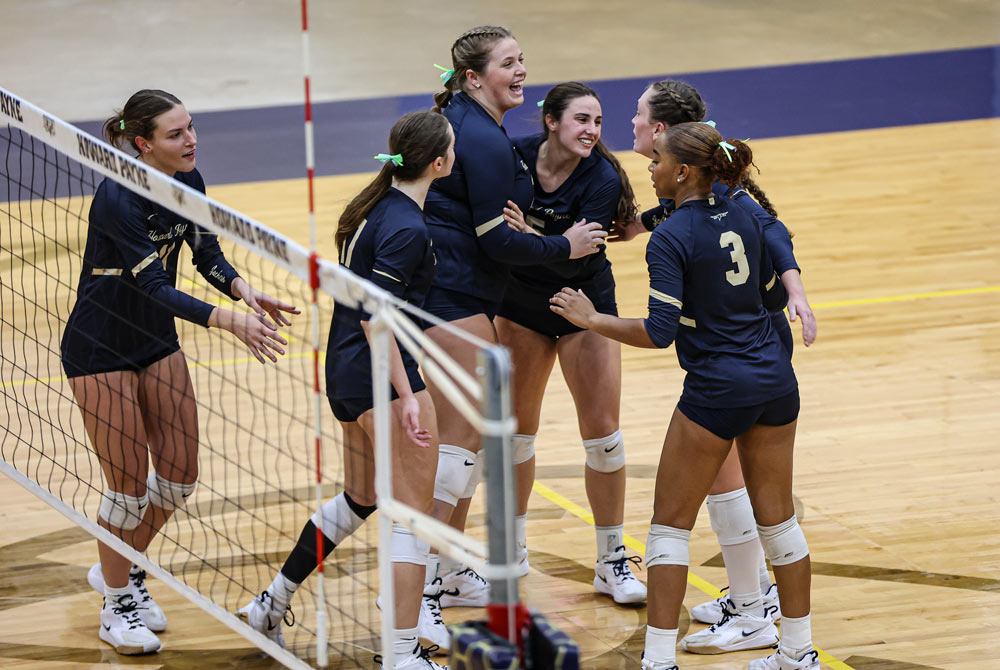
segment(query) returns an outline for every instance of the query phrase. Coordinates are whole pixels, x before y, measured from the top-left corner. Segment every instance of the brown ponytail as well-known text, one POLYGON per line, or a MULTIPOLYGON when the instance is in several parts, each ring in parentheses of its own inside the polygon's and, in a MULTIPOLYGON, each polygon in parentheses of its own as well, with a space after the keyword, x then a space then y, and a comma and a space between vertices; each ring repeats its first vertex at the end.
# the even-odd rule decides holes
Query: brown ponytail
POLYGON ((402 160, 402 165, 397 165, 391 160, 386 161, 376 177, 349 203, 340 217, 335 239, 338 250, 342 249, 347 241, 360 226, 376 203, 387 194, 392 185, 393 178, 403 182, 415 181, 421 177, 428 166, 436 159, 447 155, 452 136, 448 120, 439 113, 432 111, 419 111, 404 115, 393 126, 390 132, 388 145, 391 154, 398 154, 402 160))

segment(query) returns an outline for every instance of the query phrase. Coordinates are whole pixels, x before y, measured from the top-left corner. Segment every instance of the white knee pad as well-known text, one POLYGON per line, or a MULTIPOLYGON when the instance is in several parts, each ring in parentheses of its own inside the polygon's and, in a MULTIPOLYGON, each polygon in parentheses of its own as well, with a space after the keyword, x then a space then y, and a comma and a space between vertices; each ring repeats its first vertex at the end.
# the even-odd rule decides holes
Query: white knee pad
POLYGON ((352 510, 343 492, 324 503, 322 510, 322 519, 318 511, 312 515, 311 520, 315 526, 321 528, 322 533, 335 545, 339 545, 362 525, 367 517, 361 517, 352 510))
POLYGON ((586 452, 586 465, 597 472, 608 473, 615 472, 624 467, 625 463, 624 443, 622 434, 619 430, 606 437, 582 441, 586 452))
POLYGON ((439 456, 434 489, 434 498, 453 506, 463 497, 477 464, 476 454, 463 448, 453 445, 441 444, 439 448, 439 456))
POLYGON ((512 444, 513 464, 518 465, 531 459, 535 454, 535 449, 534 444, 536 435, 514 434, 512 437, 512 444))
POLYGON ((141 497, 134 497, 107 489, 98 510, 98 517, 103 520, 111 527, 127 531, 135 529, 142 521, 148 502, 148 495, 144 493, 141 497))
POLYGON ((794 563, 808 556, 809 552, 806 540, 795 515, 789 519, 775 526, 758 526, 761 543, 768 558, 773 566, 781 566, 794 563))
POLYGON ((184 506, 188 497, 193 493, 197 483, 185 484, 169 481, 158 474, 155 470, 151 470, 147 478, 147 494, 150 503, 167 511, 172 511, 184 506))
POLYGON ((741 544, 756 539, 758 535, 757 527, 749 497, 745 487, 721 494, 708 496, 707 503, 711 526, 717 535, 719 544, 724 546, 741 544))
POLYGON ((690 531, 653 523, 647 539, 646 558, 646 564, 647 568, 657 565, 689 565, 689 549, 690 531))
POLYGON ((410 531, 398 523, 393 523, 391 539, 391 554, 393 563, 407 563, 426 566, 429 549, 429 543, 419 538, 410 531))
POLYGON ((481 449, 475 456, 475 464, 466 486, 461 499, 472 498, 479 484, 483 479, 485 464, 485 450, 481 449))

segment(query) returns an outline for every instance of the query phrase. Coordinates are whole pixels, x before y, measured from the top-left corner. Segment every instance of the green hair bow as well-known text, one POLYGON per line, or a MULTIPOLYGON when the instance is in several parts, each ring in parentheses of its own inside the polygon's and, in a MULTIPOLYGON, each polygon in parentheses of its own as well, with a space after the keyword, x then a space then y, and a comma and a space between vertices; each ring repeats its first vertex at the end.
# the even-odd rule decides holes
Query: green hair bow
POLYGON ((455 73, 454 69, 447 68, 434 63, 434 67, 442 71, 440 77, 443 85, 446 85, 455 73))
POLYGON ((390 161, 396 166, 399 167, 403 166, 403 159, 401 154, 396 154, 392 155, 381 153, 374 156, 374 160, 375 159, 383 163, 390 161))

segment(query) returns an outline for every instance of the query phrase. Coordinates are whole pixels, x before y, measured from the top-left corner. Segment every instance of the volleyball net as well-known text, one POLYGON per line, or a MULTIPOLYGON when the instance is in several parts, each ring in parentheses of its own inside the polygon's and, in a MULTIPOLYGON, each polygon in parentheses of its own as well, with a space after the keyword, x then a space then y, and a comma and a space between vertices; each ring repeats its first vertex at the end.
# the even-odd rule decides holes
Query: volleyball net
MULTIPOLYGON (((0 470, 80 526, 288 667, 369 667, 393 621, 374 607, 377 595, 392 603, 388 535, 393 520, 490 579, 494 602, 512 606, 499 611, 513 626, 513 606, 517 601, 512 528, 512 488, 508 453, 512 429, 507 391, 509 364, 501 349, 482 346, 479 380, 469 375, 425 336, 393 297, 274 230, 170 178, 0 88, 0 387, 3 399, 0 415, 0 470), (165 419, 198 443, 198 485, 142 554, 96 523, 109 484, 93 448, 78 400, 62 369, 60 342, 77 297, 92 197, 105 177, 214 234, 229 262, 250 285, 303 311, 279 332, 289 342, 276 364, 261 364, 230 332, 175 319, 193 390, 197 417, 173 415, 165 419), (323 343, 335 301, 372 313, 378 522, 366 524, 338 546, 319 574, 305 581, 292 602, 296 625, 285 629, 286 650, 250 628, 233 614, 269 585, 307 520, 328 499, 343 490, 345 451, 340 428, 322 396, 323 343), (484 436, 491 525, 487 544, 452 530, 392 498, 389 471, 389 335, 421 361, 422 369, 484 436)), ((177 263, 177 289, 206 302, 239 312, 248 309, 215 290, 195 268, 186 244, 177 263)), ((65 560, 78 566, 81 581, 97 555, 81 549, 65 560)), ((157 378, 139 392, 149 395, 185 382, 157 378)), ((103 334, 89 333, 106 349, 114 346, 113 326, 103 334)), ((129 432, 112 419, 96 430, 129 432)), ((121 390, 106 388, 108 403, 121 390)), ((151 433, 144 437, 152 443, 164 436, 151 433)), ((95 631, 99 602, 95 593, 95 631)), ((170 646, 169 630, 161 639, 170 646)))

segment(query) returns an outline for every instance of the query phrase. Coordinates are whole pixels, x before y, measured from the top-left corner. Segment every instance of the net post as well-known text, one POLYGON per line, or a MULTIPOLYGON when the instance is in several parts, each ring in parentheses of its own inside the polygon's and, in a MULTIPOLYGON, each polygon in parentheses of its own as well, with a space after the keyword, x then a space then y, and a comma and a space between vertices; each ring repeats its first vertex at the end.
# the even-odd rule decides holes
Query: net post
MULTIPOLYGON (((390 404, 390 339, 392 331, 384 312, 388 307, 380 304, 370 321, 370 341, 372 356, 375 480, 376 500, 391 500, 392 494, 390 404)), ((378 555, 380 590, 382 598, 381 619, 383 667, 390 668, 394 667, 393 631, 395 627, 395 601, 391 545, 392 541, 392 520, 388 514, 379 513, 379 538, 378 555)))
MULTIPOLYGON (((512 364, 507 350, 499 345, 477 351, 477 373, 483 386, 482 414, 489 428, 482 434, 487 484, 487 516, 488 560, 493 565, 511 566, 516 562, 514 533, 515 497, 511 445, 512 434, 510 400, 510 380, 512 364)), ((517 576, 508 576, 501 579, 490 580, 490 601, 487 607, 488 625, 491 631, 520 646, 522 624, 528 612, 519 601, 518 580, 517 576)))

